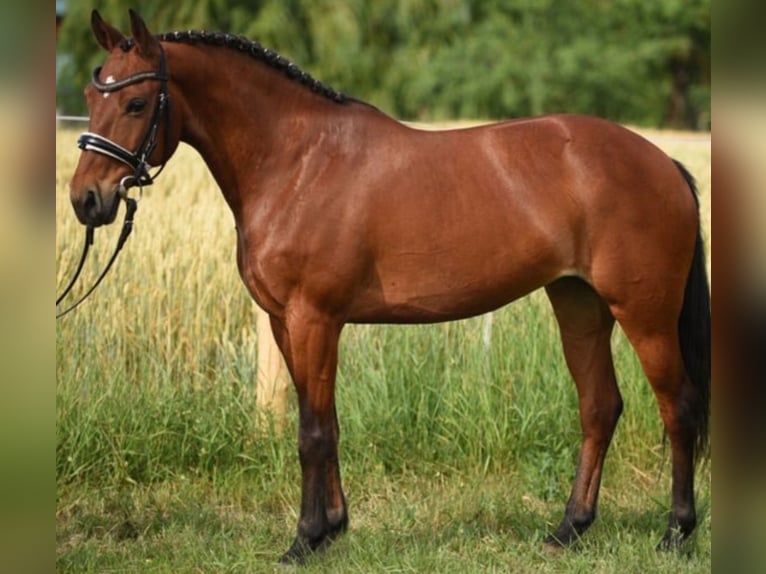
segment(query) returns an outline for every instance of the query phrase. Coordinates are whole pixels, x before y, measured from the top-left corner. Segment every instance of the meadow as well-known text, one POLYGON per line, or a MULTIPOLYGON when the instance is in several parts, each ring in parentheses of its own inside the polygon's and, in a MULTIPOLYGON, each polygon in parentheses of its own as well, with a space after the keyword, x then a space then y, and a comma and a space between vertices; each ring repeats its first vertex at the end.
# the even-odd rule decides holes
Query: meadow
MULTIPOLYGON (((183 146, 154 186, 146 189, 137 213, 134 232, 109 276, 84 306, 56 323, 56 522, 57 572, 271 572, 294 535, 300 493, 295 406, 291 404, 284 429, 255 407, 254 384, 257 366, 254 306, 239 279, 235 261, 235 233, 232 217, 207 169, 195 151, 183 146)), ((560 520, 574 473, 580 437, 575 390, 564 364, 553 315, 542 291, 494 312, 490 344, 484 339, 484 318, 427 326, 348 326, 343 332, 337 389, 341 436, 341 462, 351 521, 349 532, 304 569, 308 572, 589 572, 709 572, 711 568, 711 463, 697 471, 699 529, 680 554, 658 554, 654 548, 664 530, 669 502, 670 459, 652 392, 619 328, 614 333, 615 358, 625 409, 606 462, 597 521, 575 549, 554 555, 544 552, 542 539, 560 520)), ((57 134, 57 292, 77 265, 84 234, 68 203, 68 182, 77 160, 76 129, 58 129, 57 134)), ((710 139, 655 132, 648 135, 698 177, 704 234, 710 250, 710 139)), ((95 278, 111 253, 120 229, 99 229, 84 280, 95 278)))

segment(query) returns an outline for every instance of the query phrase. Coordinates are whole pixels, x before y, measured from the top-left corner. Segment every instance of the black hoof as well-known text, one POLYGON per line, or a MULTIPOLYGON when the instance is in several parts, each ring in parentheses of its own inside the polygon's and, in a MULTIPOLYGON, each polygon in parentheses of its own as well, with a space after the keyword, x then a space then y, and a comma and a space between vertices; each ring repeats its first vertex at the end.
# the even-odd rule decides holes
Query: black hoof
POLYGON ((279 565, 285 565, 300 566, 304 565, 309 557, 317 551, 317 548, 312 548, 310 543, 302 541, 297 537, 296 537, 291 546, 279 559, 279 565))
POLYGON ((657 547, 657 551, 669 552, 681 550, 680 549, 695 530, 696 526, 696 517, 693 512, 687 513, 681 517, 677 516, 671 517, 668 527, 657 547))
POLYGON ((545 545, 550 548, 559 549, 568 548, 573 546, 579 541, 581 536, 593 521, 593 517, 587 520, 583 520, 574 525, 570 520, 564 519, 557 529, 546 537, 544 541, 545 545))
POLYGON ((544 544, 548 546, 560 548, 564 548, 568 545, 553 534, 549 534, 544 540, 544 544))
POLYGON ((554 551, 560 551, 573 546, 578 539, 577 534, 573 531, 566 533, 559 533, 558 531, 548 535, 544 540, 544 544, 547 550, 554 551))
POLYGON ((684 533, 680 528, 677 527, 673 528, 668 528, 656 548, 659 552, 676 552, 680 550, 688 538, 690 533, 684 533))
POLYGON ((305 564, 307 560, 313 556, 322 552, 327 549, 331 543, 347 530, 348 526, 348 518, 344 516, 343 520, 326 534, 315 538, 310 539, 297 535, 290 548, 283 554, 279 560, 279 564, 300 566, 305 564))

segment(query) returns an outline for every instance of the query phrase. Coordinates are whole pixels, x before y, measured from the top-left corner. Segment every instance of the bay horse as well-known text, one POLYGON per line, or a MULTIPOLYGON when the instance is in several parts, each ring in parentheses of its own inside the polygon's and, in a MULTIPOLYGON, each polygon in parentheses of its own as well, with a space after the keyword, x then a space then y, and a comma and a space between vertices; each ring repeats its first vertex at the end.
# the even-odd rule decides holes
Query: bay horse
POLYGON ((236 221, 238 271, 251 296, 266 312, 296 389, 299 409, 299 459, 303 476, 297 535, 281 561, 300 563, 348 529, 348 515, 339 466, 335 388, 339 335, 347 323, 425 323, 460 319, 488 312, 542 287, 549 297, 561 333, 564 355, 578 394, 582 439, 577 470, 562 522, 544 541, 554 548, 574 543, 594 520, 604 459, 623 406, 614 371, 610 340, 615 320, 621 325, 654 392, 671 448, 672 494, 668 525, 658 547, 674 549, 695 529, 694 469, 707 446, 710 399, 710 298, 694 179, 682 166, 639 135, 603 119, 574 115, 552 115, 456 130, 424 131, 401 124, 372 106, 329 88, 278 54, 244 38, 228 34, 190 31, 152 35, 139 15, 130 11, 131 36, 125 36, 93 12, 91 23, 97 42, 109 54, 85 91, 90 114, 89 132, 80 137, 81 155, 71 182, 71 201, 79 221, 93 227, 111 223, 128 188, 151 184, 150 166, 164 166, 182 140, 196 149, 209 167, 236 221))

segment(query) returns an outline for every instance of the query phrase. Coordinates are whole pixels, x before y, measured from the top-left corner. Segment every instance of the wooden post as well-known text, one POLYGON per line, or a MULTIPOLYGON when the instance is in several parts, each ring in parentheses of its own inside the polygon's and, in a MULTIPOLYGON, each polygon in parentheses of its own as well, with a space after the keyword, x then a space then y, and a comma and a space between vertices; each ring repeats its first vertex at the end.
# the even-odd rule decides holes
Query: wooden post
POLYGON ((482 341, 484 349, 484 358, 483 367, 485 371, 485 376, 489 378, 491 363, 491 349, 493 329, 493 323, 494 313, 490 312, 484 315, 482 319, 482 341))
POLYGON ((493 313, 489 312, 484 315, 482 321, 482 341, 486 352, 488 355, 491 347, 493 324, 493 313))
POLYGON ((258 362, 256 386, 256 403, 259 413, 267 413, 272 416, 276 430, 281 430, 287 409, 289 386, 289 377, 285 363, 273 337, 268 316, 260 307, 256 307, 258 362))

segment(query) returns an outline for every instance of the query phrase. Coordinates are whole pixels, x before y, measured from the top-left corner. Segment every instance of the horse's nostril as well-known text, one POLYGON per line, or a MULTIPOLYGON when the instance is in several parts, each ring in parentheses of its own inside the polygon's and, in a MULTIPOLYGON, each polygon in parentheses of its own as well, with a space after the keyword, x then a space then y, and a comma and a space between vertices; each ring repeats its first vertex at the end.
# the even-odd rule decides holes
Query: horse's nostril
POLYGON ((90 212, 94 211, 97 207, 97 196, 95 190, 88 190, 85 198, 83 204, 84 209, 86 212, 90 212))

